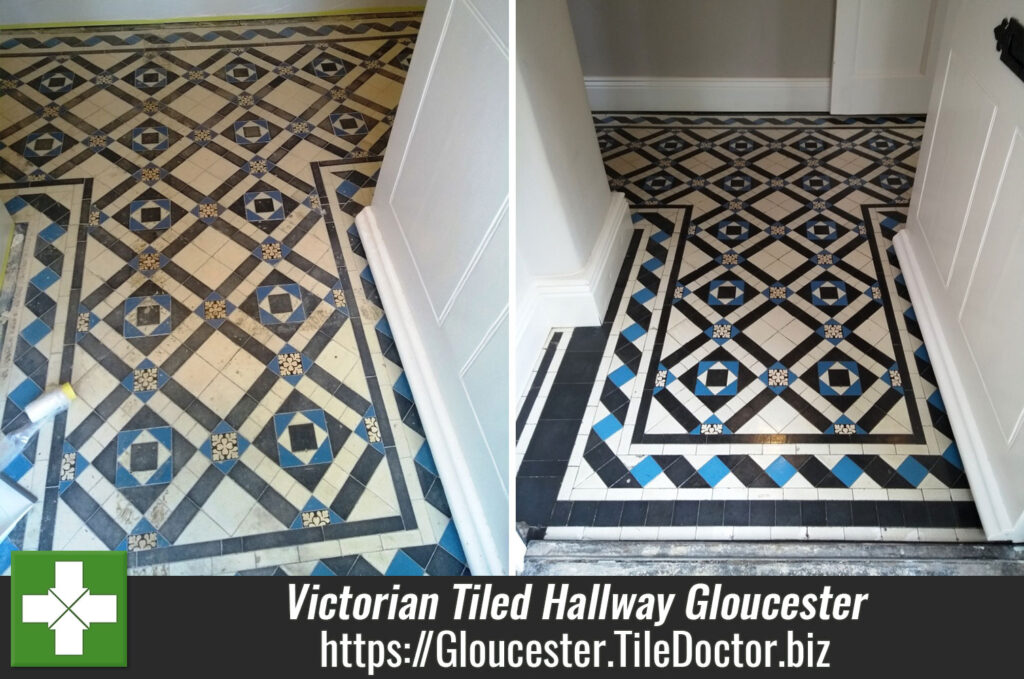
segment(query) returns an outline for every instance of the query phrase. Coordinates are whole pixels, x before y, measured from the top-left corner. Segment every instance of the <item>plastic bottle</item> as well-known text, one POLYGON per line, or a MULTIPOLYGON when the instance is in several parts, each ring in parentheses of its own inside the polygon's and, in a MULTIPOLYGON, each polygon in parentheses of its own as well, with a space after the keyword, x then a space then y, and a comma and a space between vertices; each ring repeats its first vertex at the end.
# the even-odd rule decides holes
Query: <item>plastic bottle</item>
POLYGON ((31 422, 0 438, 0 471, 4 470, 18 454, 22 452, 32 438, 41 428, 43 424, 70 406, 71 401, 75 399, 76 395, 70 384, 65 383, 47 392, 27 405, 24 410, 31 422))

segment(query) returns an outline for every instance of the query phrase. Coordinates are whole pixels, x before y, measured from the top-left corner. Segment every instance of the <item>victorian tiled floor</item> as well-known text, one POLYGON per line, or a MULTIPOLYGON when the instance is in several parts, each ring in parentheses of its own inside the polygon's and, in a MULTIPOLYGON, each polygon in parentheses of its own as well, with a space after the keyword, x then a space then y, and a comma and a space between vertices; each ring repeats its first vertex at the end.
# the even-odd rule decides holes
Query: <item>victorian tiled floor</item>
POLYGON ((632 204, 635 233, 603 326, 554 332, 519 411, 518 519, 556 538, 970 540, 982 538, 966 478, 890 241, 904 219, 923 127, 922 118, 737 117, 621 114, 595 117, 609 181, 632 204))
POLYGON ((466 560, 352 219, 370 198, 419 23, 418 13, 395 13, 297 22, 189 25, 84 31, 9 32, 0 40, 0 197, 27 235, 3 357, 8 392, 2 423, 7 432, 26 421, 22 408, 45 388, 69 380, 80 395, 4 472, 41 499, 5 544, 5 549, 127 549, 133 573, 241 572, 463 574, 466 560))

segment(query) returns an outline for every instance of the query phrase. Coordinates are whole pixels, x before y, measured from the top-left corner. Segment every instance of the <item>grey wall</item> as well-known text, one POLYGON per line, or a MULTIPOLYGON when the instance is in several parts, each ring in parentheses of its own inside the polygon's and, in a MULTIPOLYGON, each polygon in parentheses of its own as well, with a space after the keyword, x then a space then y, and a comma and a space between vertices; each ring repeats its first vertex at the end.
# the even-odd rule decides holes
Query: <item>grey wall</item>
POLYGON ((828 77, 831 71, 833 30, 835 7, 833 0, 569 0, 570 11, 584 75, 602 77, 828 77))

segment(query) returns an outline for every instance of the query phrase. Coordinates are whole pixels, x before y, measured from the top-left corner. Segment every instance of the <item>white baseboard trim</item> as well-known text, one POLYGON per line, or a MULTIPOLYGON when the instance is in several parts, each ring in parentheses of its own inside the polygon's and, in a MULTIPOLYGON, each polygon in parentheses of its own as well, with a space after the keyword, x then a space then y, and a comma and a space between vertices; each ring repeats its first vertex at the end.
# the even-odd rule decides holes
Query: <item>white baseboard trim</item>
POLYGON ((525 393, 530 373, 551 329, 557 327, 592 326, 601 324, 629 243, 631 231, 630 211, 624 195, 620 192, 613 192, 601 231, 584 268, 574 274, 537 278, 519 300, 516 321, 516 394, 525 393))
POLYGON ((453 519, 460 534, 470 570, 476 575, 506 575, 508 567, 503 556, 507 544, 498 545, 496 537, 505 537, 503 530, 493 530, 497 526, 504 526, 507 517, 491 517, 493 525, 488 523, 488 518, 474 485, 470 466, 467 461, 440 385, 440 380, 423 339, 404 300, 411 299, 403 289, 385 241, 381 238, 375 207, 366 207, 356 216, 355 223, 398 350, 403 359, 403 367, 444 488, 453 519))
POLYGON ((979 424, 980 419, 974 405, 987 403, 986 397, 970 386, 977 381, 960 372, 974 367, 959 365, 956 356, 970 356, 964 339, 958 331, 955 317, 943 312, 941 304, 933 295, 933 291, 940 295, 945 288, 931 264, 931 258, 921 237, 909 226, 895 236, 893 243, 900 267, 908 288, 917 321, 922 333, 934 373, 969 481, 972 495, 988 541, 1024 541, 1024 521, 1014 521, 1006 511, 996 470, 992 467, 979 424))
POLYGON ((585 84, 591 109, 597 111, 725 111, 733 112, 798 111, 828 111, 830 102, 830 78, 647 78, 625 77, 587 77, 585 84))

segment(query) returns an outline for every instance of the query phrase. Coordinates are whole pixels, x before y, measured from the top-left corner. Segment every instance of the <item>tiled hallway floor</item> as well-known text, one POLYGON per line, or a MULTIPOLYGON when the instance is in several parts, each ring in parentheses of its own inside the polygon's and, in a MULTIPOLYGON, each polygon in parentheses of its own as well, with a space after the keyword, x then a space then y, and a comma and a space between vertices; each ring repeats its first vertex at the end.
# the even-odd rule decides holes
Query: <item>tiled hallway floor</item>
POLYGON ((559 538, 970 540, 982 538, 966 478, 890 241, 904 222, 923 126, 922 118, 737 118, 622 114, 595 118, 611 189, 625 193, 637 228, 603 327, 560 331, 553 336, 533 380, 535 396, 519 414, 518 518, 559 538))
POLYGON ((359 15, 322 21, 195 25, 85 32, 7 33, 0 42, 0 198, 27 234, 12 322, 4 346, 7 394, 2 423, 6 432, 26 421, 21 409, 47 386, 70 380, 80 397, 4 472, 41 499, 3 549, 127 549, 132 573, 184 573, 459 574, 466 571, 465 558, 352 220, 370 197, 412 51, 419 14, 359 15))

